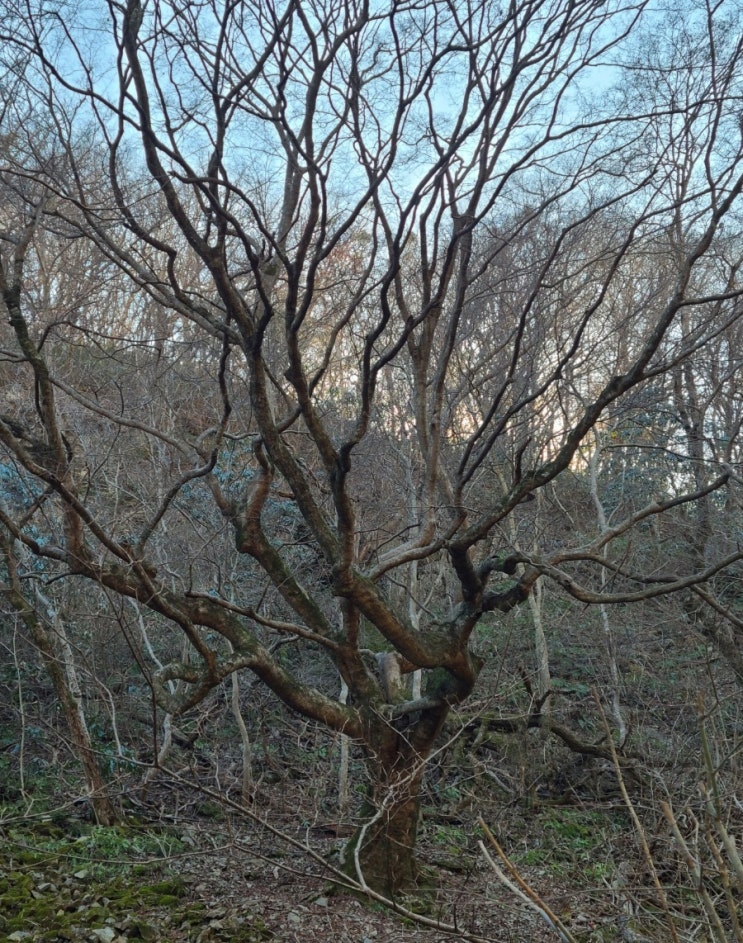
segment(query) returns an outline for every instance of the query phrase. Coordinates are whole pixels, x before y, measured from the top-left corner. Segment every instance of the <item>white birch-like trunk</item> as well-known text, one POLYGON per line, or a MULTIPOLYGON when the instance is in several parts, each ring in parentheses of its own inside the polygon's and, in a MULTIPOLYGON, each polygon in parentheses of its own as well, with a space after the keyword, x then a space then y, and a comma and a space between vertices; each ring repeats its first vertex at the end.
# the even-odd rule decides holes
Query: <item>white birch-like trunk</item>
MULTIPOLYGON (((418 561, 414 560, 408 566, 408 615, 410 623, 416 632, 420 629, 420 608, 417 603, 415 594, 418 580, 418 561)), ((417 701, 422 695, 422 669, 416 669, 412 675, 412 699, 417 701)))
MULTIPOLYGON (((142 784, 146 786, 154 778, 158 771, 165 763, 170 753, 172 746, 172 717, 170 713, 166 713, 163 720, 161 737, 155 763, 147 770, 142 784)), ((157 656, 151 643, 140 608, 135 600, 129 600, 135 612, 143 644, 149 657, 158 669, 162 669, 162 663, 157 656)), ((168 688, 171 693, 176 693, 176 683, 168 680, 168 688)))
MULTIPOLYGON (((624 744, 627 736, 627 729, 621 707, 620 688, 621 682, 616 653, 615 637, 606 604, 599 604, 599 610, 603 631, 610 677, 610 712, 618 733, 620 746, 624 744)), ((598 491, 598 467, 601 448, 598 433, 595 433, 596 445, 589 462, 591 498, 596 509, 598 525, 601 533, 606 532, 608 525, 605 510, 598 491)), ((606 589, 606 568, 602 566, 600 577, 601 592, 606 589)), ((606 557, 607 549, 605 546, 602 550, 602 555, 606 557)))
MULTIPOLYGON (((407 587, 408 617, 411 625, 417 633, 420 626, 420 607, 417 601, 418 561, 414 560, 407 565, 407 587)), ((412 472, 412 464, 408 453, 403 456, 405 467, 405 476, 408 495, 408 521, 411 527, 415 526, 418 520, 419 509, 416 489, 412 472)), ((416 700, 421 697, 422 687, 422 670, 418 669, 413 672, 412 679, 412 699, 416 700)))
POLYGON ((13 638, 13 656, 18 688, 18 705, 20 724, 19 749, 18 760, 19 758, 19 787, 21 795, 26 799, 25 768, 25 748, 26 726, 25 704, 23 694, 23 687, 17 648, 17 632, 18 628, 17 623, 14 625, 13 638))
POLYGON ((545 717, 549 716, 551 709, 551 678, 549 656, 549 652, 543 619, 543 585, 537 581, 528 597, 528 601, 533 621, 535 644, 535 653, 538 685, 537 690, 538 698, 541 704, 541 712, 545 717))
MULTIPOLYGON (((339 810, 341 822, 348 817, 350 804, 350 789, 349 774, 350 752, 350 741, 348 736, 340 734, 340 756, 338 785, 339 791, 339 810)), ((349 691, 346 681, 341 678, 341 686, 339 700, 342 705, 347 704, 349 691)))
MULTIPOLYGON (((536 581, 528 597, 528 603, 533 625, 537 684, 536 696, 541 705, 540 709, 544 718, 548 721, 552 707, 551 689, 552 685, 548 642, 544 626, 543 613, 544 591, 541 581, 536 581)), ((539 530, 539 520, 543 511, 543 494, 540 490, 536 494, 536 518, 534 528, 534 544, 528 549, 533 552, 538 552, 536 536, 539 530)), ((511 542, 515 548, 519 549, 519 539, 514 515, 510 515, 507 520, 511 542)), ((498 474, 502 485, 506 490, 507 484, 504 478, 498 474)))
MULTIPOLYGON (((241 711, 240 699, 239 672, 233 672, 231 679, 231 710, 239 732, 241 743, 241 761, 242 765, 241 778, 241 801, 244 806, 252 804, 254 793, 254 782, 252 764, 252 747, 248 729, 241 711)), ((228 643, 231 653, 233 650, 232 644, 228 643)))

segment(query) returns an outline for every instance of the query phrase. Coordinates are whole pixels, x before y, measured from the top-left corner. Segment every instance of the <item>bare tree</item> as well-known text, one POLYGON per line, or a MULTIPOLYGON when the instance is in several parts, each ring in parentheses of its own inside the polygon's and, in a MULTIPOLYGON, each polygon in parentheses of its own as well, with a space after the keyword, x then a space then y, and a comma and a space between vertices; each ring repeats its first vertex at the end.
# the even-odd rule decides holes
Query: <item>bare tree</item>
MULTIPOLYGON (((738 550, 679 574, 626 574, 611 556, 613 542, 643 521, 726 486, 731 474, 722 467, 709 483, 636 510, 583 545, 573 538, 514 553, 500 525, 526 500, 580 460, 579 449, 605 414, 641 386, 675 369, 739 316, 738 256, 720 269, 708 264, 743 187, 738 119, 740 56, 725 3, 696 11, 694 55, 674 64, 678 36, 656 45, 657 61, 641 62, 636 50, 645 4, 521 0, 501 9, 488 2, 312 2, 170 5, 132 1, 108 4, 108 47, 90 55, 90 22, 65 22, 52 10, 26 15, 4 39, 30 58, 54 163, 28 138, 16 146, 2 172, 13 181, 33 181, 44 195, 23 197, 34 221, 86 237, 140 289, 119 329, 151 345, 147 369, 184 338, 213 386, 206 400, 178 422, 141 414, 119 383, 117 406, 60 379, 52 344, 23 301, 23 270, 35 236, 9 244, 0 285, 28 390, 35 389, 42 454, 5 418, 0 424, 0 443, 49 490, 43 515, 1 515, 9 534, 65 573, 134 599, 184 634, 190 657, 171 656, 151 678, 160 705, 171 714, 187 710, 238 669, 252 671, 290 708, 360 742, 369 761, 371 787, 365 822, 347 849, 346 870, 362 884, 392 895, 416 878, 414 856, 421 778, 449 709, 469 696, 482 666, 469 647, 482 615, 520 605, 541 577, 590 604, 628 602, 701 585, 742 556, 738 550), (163 486, 133 494, 127 523, 102 490, 81 486, 83 457, 63 435, 61 402, 88 410, 110 448, 93 473, 102 474, 124 442, 149 443, 145 459, 163 486), (163 535, 194 490, 231 526, 235 546, 253 575, 242 599, 173 553, 163 535), (335 666, 349 690, 349 702, 288 672, 264 643, 270 633, 293 635, 335 666), (443 562, 458 594, 450 608, 400 606, 398 590, 427 561, 443 562), (624 63, 634 74, 681 75, 684 91, 655 82, 652 96, 624 77, 621 92, 589 96, 592 75, 610 84, 624 63), (410 437, 405 462, 386 464, 383 509, 374 486, 375 456, 394 455, 400 414, 410 437), (652 269, 659 233, 674 232, 674 265, 652 269), (420 670, 425 677, 421 696, 408 697, 403 679, 420 670), (384 640, 385 658, 370 656, 369 632, 384 640), (692 330, 686 316, 697 309, 710 314, 692 330), (46 533, 53 506, 63 527, 46 533), (616 576, 609 593, 601 576, 609 568, 616 576)), ((193 529, 190 561, 210 541, 193 529)), ((70 316, 70 334, 86 340, 88 326, 70 316)))

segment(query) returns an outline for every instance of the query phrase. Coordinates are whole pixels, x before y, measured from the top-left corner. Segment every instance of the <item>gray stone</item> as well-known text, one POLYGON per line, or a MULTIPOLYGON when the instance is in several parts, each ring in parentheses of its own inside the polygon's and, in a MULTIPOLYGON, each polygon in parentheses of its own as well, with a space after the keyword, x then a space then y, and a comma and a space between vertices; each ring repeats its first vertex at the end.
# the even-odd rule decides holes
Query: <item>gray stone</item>
POLYGON ((114 928, 110 926, 99 928, 91 930, 91 936, 101 943, 113 943, 118 934, 114 928))

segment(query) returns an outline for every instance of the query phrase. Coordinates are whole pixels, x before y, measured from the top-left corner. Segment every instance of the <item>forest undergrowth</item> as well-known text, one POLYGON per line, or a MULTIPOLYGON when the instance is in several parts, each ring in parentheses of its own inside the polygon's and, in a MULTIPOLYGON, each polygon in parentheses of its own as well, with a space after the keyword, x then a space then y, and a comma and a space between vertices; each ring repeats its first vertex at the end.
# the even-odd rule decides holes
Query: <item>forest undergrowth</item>
POLYGON ((351 747, 348 807, 343 809, 338 790, 340 739, 286 713, 267 695, 251 691, 241 706, 251 732, 252 798, 242 803, 243 755, 228 696, 218 692, 198 712, 177 721, 173 749, 163 769, 148 774, 153 728, 137 709, 116 717, 118 739, 129 746, 123 756, 114 754, 110 716, 88 703, 101 761, 121 813, 119 826, 95 825, 48 686, 29 658, 22 674, 4 669, 0 749, 0 939, 15 941, 222 941, 295 940, 317 932, 338 940, 566 940, 587 943, 620 940, 738 941, 741 876, 736 840, 743 825, 734 684, 720 665, 693 644, 668 649, 661 634, 625 651, 625 707, 633 721, 627 743, 615 747, 598 688, 590 684, 595 665, 580 655, 587 637, 578 632, 556 645, 555 694, 550 721, 529 730, 528 647, 512 643, 497 672, 498 694, 474 701, 450 718, 442 745, 428 765, 419 841, 421 889, 394 902, 406 915, 337 890, 341 849, 352 831, 365 786, 362 762, 351 747), (570 745, 549 726, 573 735, 570 745))

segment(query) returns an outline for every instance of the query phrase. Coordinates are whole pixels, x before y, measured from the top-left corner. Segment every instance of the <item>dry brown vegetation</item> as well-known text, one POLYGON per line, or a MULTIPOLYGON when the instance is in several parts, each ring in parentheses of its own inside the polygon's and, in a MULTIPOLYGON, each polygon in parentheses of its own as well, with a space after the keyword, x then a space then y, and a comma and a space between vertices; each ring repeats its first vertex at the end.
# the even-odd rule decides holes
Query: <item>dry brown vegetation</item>
POLYGON ((743 682, 743 439, 741 230, 743 57, 739 3, 689 0, 682 18, 672 4, 594 0, 393 0, 212 0, 175 6, 164 0, 97 0, 86 7, 36 0, 0 9, 0 606, 3 835, 12 867, 3 874, 8 939, 233 938, 337 931, 473 939, 740 941, 739 691, 743 682), (125 883, 137 876, 145 925, 136 925, 125 883), (387 913, 360 910, 338 887, 387 913))

